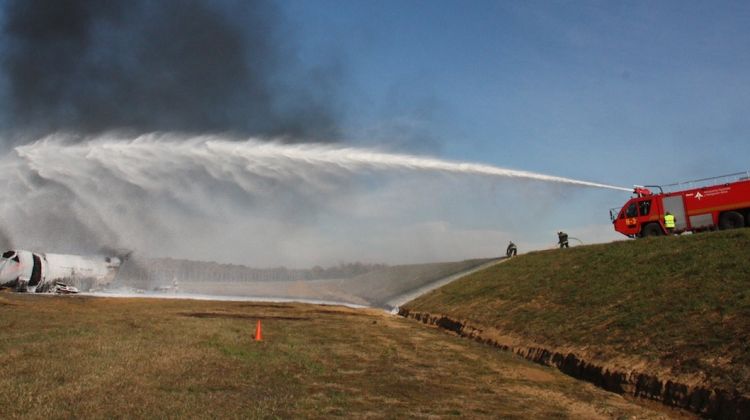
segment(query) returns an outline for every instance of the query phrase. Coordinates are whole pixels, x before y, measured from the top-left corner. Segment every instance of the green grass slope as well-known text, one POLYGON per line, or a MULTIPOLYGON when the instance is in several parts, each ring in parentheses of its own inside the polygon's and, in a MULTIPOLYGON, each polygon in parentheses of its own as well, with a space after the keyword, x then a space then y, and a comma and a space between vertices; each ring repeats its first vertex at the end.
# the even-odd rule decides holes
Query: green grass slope
POLYGON ((750 229, 675 237, 665 237, 530 253, 472 275, 425 295, 405 306, 410 310, 445 315, 480 326, 496 328, 504 333, 551 347, 579 349, 588 356, 599 361, 628 360, 640 369, 698 378, 703 383, 748 393, 750 389, 750 235, 750 229))

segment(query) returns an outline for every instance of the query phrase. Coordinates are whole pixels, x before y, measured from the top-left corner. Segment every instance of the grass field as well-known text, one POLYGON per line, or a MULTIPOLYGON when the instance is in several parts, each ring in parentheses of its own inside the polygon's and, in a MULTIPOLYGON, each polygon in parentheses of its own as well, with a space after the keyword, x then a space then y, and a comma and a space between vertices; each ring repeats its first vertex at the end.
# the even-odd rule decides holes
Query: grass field
POLYGON ((455 319, 467 320, 474 325, 494 328, 508 334, 553 348, 572 348, 592 361, 619 363, 650 372, 666 372, 708 385, 750 394, 750 229, 671 237, 664 237, 530 253, 467 277, 428 294, 406 305, 411 310, 447 315, 455 319))
POLYGON ((397 417, 614 418, 663 418, 664 412, 654 411, 566 376, 550 368, 538 366, 514 356, 381 311, 329 306, 181 300, 96 298, 81 296, 43 296, 0 293, 0 407, 3 418, 158 417, 264 418, 397 417), (263 320, 264 341, 256 342, 251 339, 257 320, 263 320))

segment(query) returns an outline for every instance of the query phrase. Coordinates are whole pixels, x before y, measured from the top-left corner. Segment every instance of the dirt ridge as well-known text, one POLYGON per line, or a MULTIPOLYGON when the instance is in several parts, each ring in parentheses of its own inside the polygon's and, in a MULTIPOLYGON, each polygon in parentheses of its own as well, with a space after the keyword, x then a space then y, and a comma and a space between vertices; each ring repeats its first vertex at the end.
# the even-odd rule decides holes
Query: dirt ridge
POLYGON ((743 419, 750 418, 750 398, 736 391, 684 384, 675 379, 637 371, 627 371, 587 361, 572 351, 549 349, 536 345, 529 345, 518 339, 497 337, 486 334, 482 328, 443 315, 412 311, 401 306, 398 315, 451 331, 461 336, 496 347, 503 350, 512 352, 536 363, 555 367, 565 374, 588 382, 609 391, 657 401, 669 406, 687 410, 710 418, 721 419, 743 419))

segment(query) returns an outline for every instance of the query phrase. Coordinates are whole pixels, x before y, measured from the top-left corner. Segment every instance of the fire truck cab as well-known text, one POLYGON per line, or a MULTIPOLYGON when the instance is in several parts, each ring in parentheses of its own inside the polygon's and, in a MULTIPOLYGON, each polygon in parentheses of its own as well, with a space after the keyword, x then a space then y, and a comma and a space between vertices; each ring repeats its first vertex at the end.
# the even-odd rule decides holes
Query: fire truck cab
MULTIPOLYGON (((671 233, 696 232, 707 230, 738 228, 750 225, 750 173, 741 173, 694 181, 689 183, 705 182, 706 186, 664 193, 662 186, 649 186, 660 190, 658 194, 645 187, 636 187, 633 192, 633 196, 623 207, 610 210, 610 216, 615 230, 629 237, 657 236, 670 233, 665 226, 664 216, 668 212, 674 216, 675 226, 671 233), (716 184, 716 179, 734 177, 734 181, 716 184)), ((683 185, 687 183, 671 184, 667 187, 683 185)))

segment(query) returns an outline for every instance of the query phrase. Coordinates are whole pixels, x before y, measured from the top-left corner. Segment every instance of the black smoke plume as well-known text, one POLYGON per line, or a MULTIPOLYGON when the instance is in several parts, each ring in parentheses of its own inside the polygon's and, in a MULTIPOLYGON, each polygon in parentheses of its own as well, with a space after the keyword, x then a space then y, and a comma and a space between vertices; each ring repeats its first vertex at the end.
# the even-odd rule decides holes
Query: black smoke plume
POLYGON ((188 133, 222 132, 226 134, 282 137, 289 141, 313 140, 318 141, 335 140, 338 133, 332 97, 339 73, 321 64, 306 69, 295 57, 291 29, 272 2, 264 0, 117 0, 101 1, 79 0, 8 0, 3 3, 2 71, 4 78, 2 120, 6 135, 13 135, 16 143, 56 131, 91 134, 114 130, 130 132, 173 131, 188 133))

